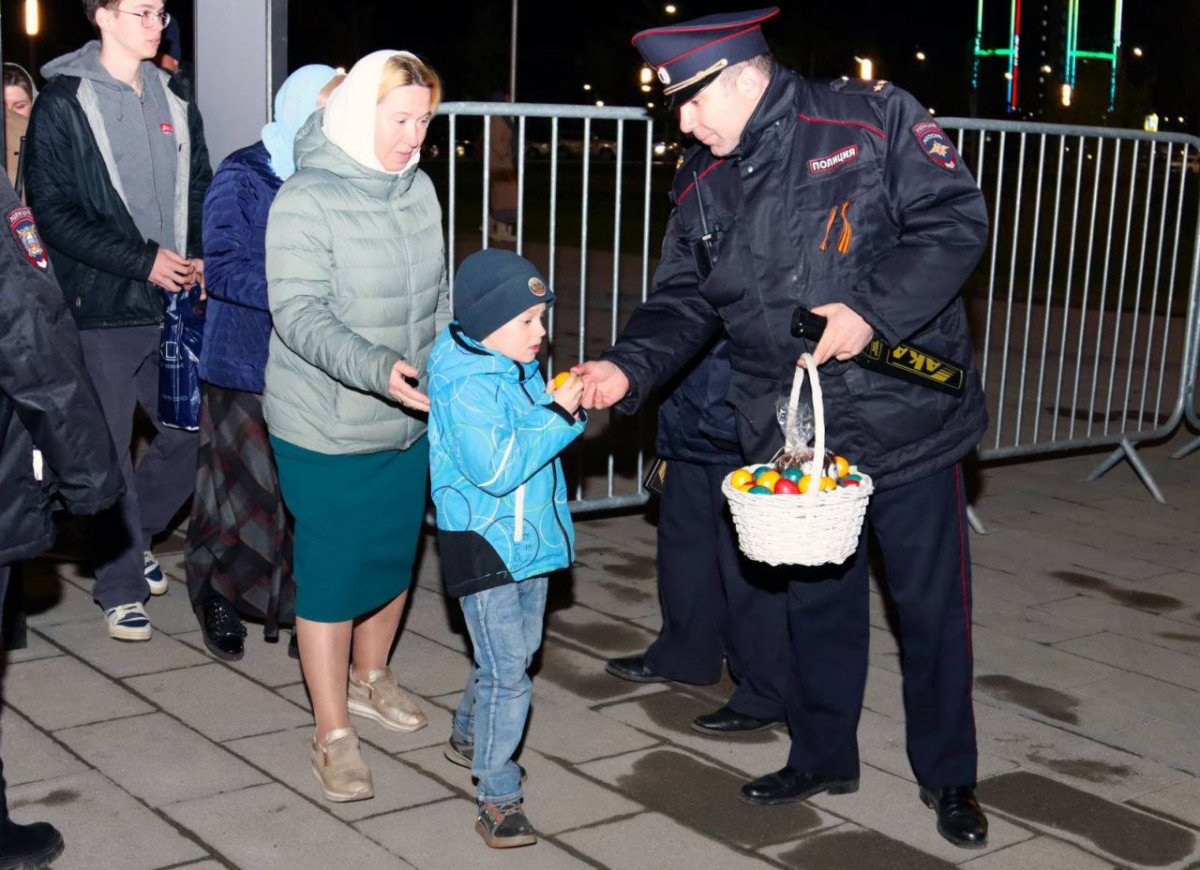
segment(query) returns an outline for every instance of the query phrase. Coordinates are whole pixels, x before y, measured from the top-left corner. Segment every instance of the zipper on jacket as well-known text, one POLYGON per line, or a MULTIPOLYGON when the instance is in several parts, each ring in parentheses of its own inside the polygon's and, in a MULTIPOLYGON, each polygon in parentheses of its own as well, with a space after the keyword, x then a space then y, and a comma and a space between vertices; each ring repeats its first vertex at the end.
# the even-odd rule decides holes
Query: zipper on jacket
MULTIPOLYGON (((569 551, 569 567, 574 561, 574 553, 573 546, 564 524, 562 522, 557 509, 557 503, 555 497, 559 480, 558 473, 558 464, 555 460, 551 464, 553 480, 551 499, 551 506, 558 526, 569 551)), ((537 404, 529 394, 525 386, 524 369, 522 373, 519 383, 523 393, 533 406, 537 404)))

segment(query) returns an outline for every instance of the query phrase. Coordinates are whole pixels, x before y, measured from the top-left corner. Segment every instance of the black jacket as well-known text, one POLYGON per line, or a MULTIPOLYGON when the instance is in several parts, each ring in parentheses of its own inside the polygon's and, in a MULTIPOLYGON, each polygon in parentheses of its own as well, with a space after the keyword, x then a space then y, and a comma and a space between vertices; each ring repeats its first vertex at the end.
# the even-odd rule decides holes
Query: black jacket
POLYGON ((51 512, 57 499, 74 513, 93 514, 114 504, 125 490, 117 455, 94 388, 84 366, 78 335, 53 273, 41 250, 37 230, 6 179, 0 180, 0 215, 4 220, 0 241, 0 566, 38 555, 54 542, 51 512), (36 480, 33 453, 35 443, 44 458, 42 480, 36 480))
POLYGON ((729 342, 721 337, 698 359, 676 377, 676 382, 660 403, 655 448, 661 458, 707 465, 737 466, 744 462, 738 442, 735 413, 726 400, 731 375, 729 342))
POLYGON ((987 243, 987 215, 982 195, 948 140, 913 96, 885 82, 811 83, 778 66, 735 151, 721 160, 699 146, 686 155, 671 194, 675 201, 652 296, 635 311, 614 348, 604 354, 629 376, 632 390, 617 408, 630 412, 723 331, 729 336, 732 372, 726 399, 736 411, 739 440, 748 459, 766 461, 783 442, 775 401, 789 390, 798 355, 815 346, 789 334, 793 308, 841 301, 860 314, 892 344, 908 339, 969 368, 964 395, 954 397, 867 371, 851 363, 830 362, 821 368, 829 446, 858 464, 885 487, 908 482, 954 464, 974 448, 988 421, 960 292, 987 243), (702 245, 701 199, 718 262, 710 271, 702 245))
MULTIPOLYGON (((50 81, 41 92, 31 119, 27 141, 26 187, 28 199, 51 254, 65 298, 80 329, 136 326, 162 323, 164 311, 159 291, 147 282, 160 245, 144 239, 112 183, 102 154, 77 96, 80 78, 61 74, 50 81)), ((202 257, 201 225, 203 202, 212 174, 200 116, 194 102, 186 102, 191 146, 187 230, 187 257, 202 257)), ((168 87, 177 97, 187 100, 177 80, 171 77, 168 87)))

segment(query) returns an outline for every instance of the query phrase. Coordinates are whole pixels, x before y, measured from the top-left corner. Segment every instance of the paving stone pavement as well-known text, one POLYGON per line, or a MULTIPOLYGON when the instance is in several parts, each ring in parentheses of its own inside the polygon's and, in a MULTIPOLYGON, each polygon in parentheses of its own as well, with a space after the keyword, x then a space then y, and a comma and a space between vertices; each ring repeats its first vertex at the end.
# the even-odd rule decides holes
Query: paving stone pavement
POLYGON ((604 658, 643 650, 658 628, 653 526, 640 514, 578 520, 579 566, 553 583, 545 642, 535 676, 533 712, 523 754, 529 814, 544 836, 538 846, 511 854, 487 851, 474 832, 470 775, 445 760, 440 749, 466 675, 468 640, 456 606, 441 595, 436 547, 427 539, 392 669, 429 714, 429 729, 405 735, 360 722, 366 758, 375 771, 376 799, 342 805, 324 803, 308 769, 309 704, 297 664, 252 625, 244 662, 224 663, 207 654, 187 604, 177 532, 156 548, 173 583, 169 595, 148 602, 157 633, 149 645, 124 645, 106 640, 84 565, 43 560, 25 568, 31 607, 29 650, 7 654, 3 675, 0 740, 14 818, 55 822, 66 835, 67 851, 54 868, 172 870, 222 868, 611 868, 857 868, 1008 870, 1200 867, 1200 455, 1174 463, 1167 456, 1182 439, 1141 452, 1170 501, 1159 506, 1124 463, 1094 484, 1079 482, 1102 455, 985 468, 973 476, 974 504, 989 533, 971 537, 975 579, 976 711, 981 753, 979 794, 992 819, 990 844, 982 851, 955 850, 935 834, 932 815, 920 804, 905 753, 899 647, 888 626, 884 587, 872 593, 872 657, 859 736, 864 767, 860 792, 792 806, 754 809, 735 800, 740 782, 783 765, 788 747, 782 727, 733 742, 708 739, 687 728, 691 717, 719 706, 732 688, 728 678, 713 687, 630 684, 604 674, 604 658))

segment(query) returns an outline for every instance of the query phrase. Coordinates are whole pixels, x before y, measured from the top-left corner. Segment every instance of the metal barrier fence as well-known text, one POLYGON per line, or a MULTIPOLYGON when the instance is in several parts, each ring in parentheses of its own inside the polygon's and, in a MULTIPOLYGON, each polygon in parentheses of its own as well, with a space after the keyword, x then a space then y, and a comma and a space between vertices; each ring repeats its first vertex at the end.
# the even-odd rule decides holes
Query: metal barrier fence
MULTIPOLYGON (((1036 456, 1110 445, 1115 450, 1088 478, 1095 479, 1126 457, 1157 499, 1164 496, 1138 456, 1136 444, 1169 436, 1184 418, 1200 423, 1192 394, 1197 384, 1200 257, 1200 139, 1183 135, 968 119, 940 118, 986 196, 992 228, 988 248, 965 292, 992 422, 978 450, 983 461, 1036 456)), ((594 356, 614 340, 628 315, 649 291, 651 243, 659 244, 677 149, 654 138, 654 121, 641 109, 493 103, 449 103, 440 108, 449 125, 445 174, 451 262, 488 243, 493 166, 487 158, 497 123, 511 122, 517 181, 515 248, 546 268, 558 300, 550 320, 548 372, 594 356)), ((575 511, 630 507, 646 501, 641 481, 653 421, 595 413, 587 437, 566 458, 575 511)))
POLYGON ((1137 455, 1136 444, 1169 436, 1183 419, 1185 402, 1195 382, 1194 343, 1200 251, 1197 223, 1200 140, 1190 136, 1109 129, 950 118, 940 121, 947 130, 956 131, 959 150, 987 198, 992 225, 988 251, 967 289, 980 365, 992 419, 979 451, 982 461, 1111 446, 1116 450, 1088 477, 1095 479, 1126 457, 1158 500, 1163 494, 1137 455))

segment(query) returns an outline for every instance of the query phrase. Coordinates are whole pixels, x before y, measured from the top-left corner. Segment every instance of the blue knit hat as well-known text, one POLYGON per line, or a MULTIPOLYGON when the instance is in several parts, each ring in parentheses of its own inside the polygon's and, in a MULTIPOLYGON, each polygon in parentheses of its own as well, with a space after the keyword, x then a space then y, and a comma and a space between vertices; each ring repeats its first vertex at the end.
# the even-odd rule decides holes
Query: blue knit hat
POLYGON ((493 248, 474 252, 464 260, 455 274, 453 294, 455 316, 466 336, 480 342, 493 332, 531 307, 541 303, 552 304, 555 296, 545 279, 533 263, 511 251, 493 248))

